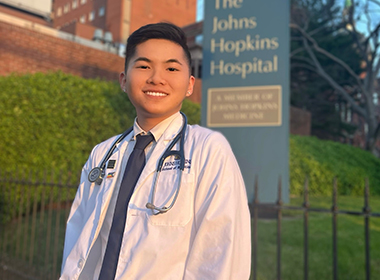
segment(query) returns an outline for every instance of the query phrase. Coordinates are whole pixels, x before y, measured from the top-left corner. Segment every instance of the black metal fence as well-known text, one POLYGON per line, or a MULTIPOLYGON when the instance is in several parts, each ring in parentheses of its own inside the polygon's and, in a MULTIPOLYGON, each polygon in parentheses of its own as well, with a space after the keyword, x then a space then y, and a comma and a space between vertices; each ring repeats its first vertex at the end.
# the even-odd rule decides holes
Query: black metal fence
POLYGON ((0 230, 0 279, 8 280, 29 279, 43 280, 48 279, 58 279, 62 259, 65 224, 75 192, 78 184, 71 184, 71 172, 56 174, 52 171, 50 175, 46 172, 22 172, 11 174, 0 174, 0 210, 0 226, 5 230, 0 230), (64 183, 62 177, 67 177, 64 183))
MULTIPOLYGON (((2 220, 0 234, 0 279, 12 280, 33 279, 43 280, 58 279, 62 259, 65 225, 76 190, 77 184, 70 183, 72 179, 69 172, 58 174, 43 172, 45 173, 20 172, 11 174, 0 174, 0 219, 2 220)), ((371 279, 370 232, 369 221, 371 217, 380 217, 380 213, 371 212, 369 205, 369 185, 366 181, 364 196, 364 203, 362 211, 347 211, 338 209, 337 198, 337 184, 334 180, 331 209, 317 208, 310 207, 308 184, 305 180, 303 203, 301 207, 285 205, 281 199, 282 195, 281 180, 279 180, 278 191, 278 201, 274 204, 259 203, 257 178, 256 179, 254 190, 254 200, 250 205, 252 217, 252 244, 253 251, 251 279, 257 280, 258 249, 260 245, 258 238, 258 224, 261 214, 270 212, 277 225, 277 245, 276 260, 277 266, 276 279, 282 279, 282 223, 284 211, 295 210, 303 213, 303 247, 304 279, 308 279, 309 271, 309 212, 331 213, 332 219, 332 254, 333 280, 338 279, 337 217, 342 214, 360 216, 364 218, 364 228, 363 237, 365 241, 365 274, 367 280, 371 279)))
MULTIPOLYGON (((276 279, 282 279, 281 271, 282 263, 281 253, 282 247, 282 219, 284 210, 297 210, 303 212, 303 239, 304 243, 303 262, 304 266, 303 279, 309 279, 309 212, 332 213, 332 255, 333 279, 338 280, 338 251, 337 218, 339 214, 362 216, 364 220, 364 229, 363 234, 365 245, 364 253, 365 257, 365 280, 371 280, 371 274, 370 239, 370 217, 380 217, 380 213, 371 212, 369 204, 369 184, 367 179, 365 183, 364 196, 364 203, 362 211, 350 211, 338 209, 337 199, 338 195, 336 178, 334 179, 333 186, 331 209, 317 208, 310 207, 308 181, 306 178, 304 185, 304 201, 301 207, 285 205, 282 200, 282 189, 281 178, 279 179, 278 188, 278 198, 276 204, 264 204, 259 202, 258 191, 258 181, 256 176, 254 188, 254 198, 253 202, 250 206, 253 219, 252 236, 253 249, 252 270, 252 279, 257 280, 257 273, 258 247, 260 246, 258 240, 258 223, 260 211, 269 211, 275 214, 277 221, 277 264, 276 279)), ((376 275, 374 279, 379 279, 379 275, 376 275)))

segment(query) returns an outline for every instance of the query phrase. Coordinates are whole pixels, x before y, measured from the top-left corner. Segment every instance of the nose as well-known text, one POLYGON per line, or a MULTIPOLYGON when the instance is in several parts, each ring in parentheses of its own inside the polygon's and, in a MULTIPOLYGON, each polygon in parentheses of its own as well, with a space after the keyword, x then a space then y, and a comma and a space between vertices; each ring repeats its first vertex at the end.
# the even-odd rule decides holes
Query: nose
POLYGON ((166 81, 163 74, 161 70, 157 69, 154 69, 149 77, 147 81, 147 83, 152 84, 166 84, 166 81))

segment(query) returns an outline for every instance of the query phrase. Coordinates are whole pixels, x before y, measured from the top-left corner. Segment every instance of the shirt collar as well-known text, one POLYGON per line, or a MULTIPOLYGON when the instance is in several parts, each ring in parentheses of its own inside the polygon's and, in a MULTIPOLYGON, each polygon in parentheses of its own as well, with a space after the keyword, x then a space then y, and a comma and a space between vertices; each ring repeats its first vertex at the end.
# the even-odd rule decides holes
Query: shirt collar
POLYGON ((137 118, 135 118, 134 123, 133 130, 134 134, 132 137, 133 140, 136 140, 136 136, 140 134, 145 135, 143 134, 148 134, 149 132, 154 136, 154 140, 157 142, 163 134, 168 127, 172 121, 180 115, 180 112, 176 112, 176 113, 167 118, 158 124, 149 131, 147 132, 142 129, 138 124, 137 122, 137 118))

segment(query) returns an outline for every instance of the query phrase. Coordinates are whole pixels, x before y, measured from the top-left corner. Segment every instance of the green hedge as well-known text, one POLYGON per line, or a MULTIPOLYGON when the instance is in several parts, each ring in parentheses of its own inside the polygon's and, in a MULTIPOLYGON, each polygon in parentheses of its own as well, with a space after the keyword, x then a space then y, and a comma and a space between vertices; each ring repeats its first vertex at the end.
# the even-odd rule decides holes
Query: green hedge
MULTIPOLYGON (((98 80, 89 80, 59 72, 45 74, 40 73, 20 76, 14 75, 0 78, 0 173, 11 172, 11 174, 42 170, 54 171, 55 176, 52 180, 59 180, 59 174, 61 170, 66 171, 61 178, 62 182, 67 182, 68 173, 78 174, 92 149, 96 144, 116 134, 121 133, 131 126, 135 117, 135 110, 117 82, 109 82, 98 80)), ((199 123, 200 119, 200 105, 185 100, 183 110, 187 115, 190 124, 199 123)), ((0 194, 0 211, 4 213, 4 208, 7 208, 5 194, 0 194)), ((78 179, 74 174, 71 181, 73 185, 78 179)))
MULTIPOLYGON (((114 135, 122 132, 134 123, 135 110, 124 93, 116 82, 108 82, 97 80, 88 80, 78 77, 59 72, 47 74, 38 73, 33 75, 0 77, 0 110, 1 114, 0 125, 0 170, 13 170, 16 165, 18 169, 32 169, 80 170, 94 145, 114 135)), ((188 115, 189 123, 199 123, 200 117, 200 106, 186 100, 183 107, 184 112, 188 115)))
POLYGON ((315 137, 305 137, 292 135, 290 139, 290 193, 294 195, 301 195, 303 192, 303 187, 306 175, 308 177, 310 192, 319 195, 330 195, 332 191, 333 178, 337 177, 338 193, 348 195, 362 195, 365 183, 365 178, 369 179, 370 188, 371 194, 380 195, 380 160, 368 152, 358 148, 331 141, 320 140, 315 137))

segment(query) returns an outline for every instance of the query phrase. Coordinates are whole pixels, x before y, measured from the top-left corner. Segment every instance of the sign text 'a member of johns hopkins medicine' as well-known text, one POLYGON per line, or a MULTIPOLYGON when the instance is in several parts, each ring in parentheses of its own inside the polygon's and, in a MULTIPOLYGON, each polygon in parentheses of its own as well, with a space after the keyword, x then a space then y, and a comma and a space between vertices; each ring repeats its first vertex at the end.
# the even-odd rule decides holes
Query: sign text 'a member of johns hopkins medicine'
MULTIPOLYGON (((239 75, 242 79, 246 79, 250 74, 263 73, 272 73, 278 71, 279 63, 276 51, 279 47, 279 41, 278 37, 271 37, 269 36, 263 37, 259 34, 254 34, 252 31, 260 24, 257 20, 255 16, 243 17, 237 17, 232 14, 222 17, 214 16, 212 26, 210 46, 210 50, 212 54, 232 54, 236 57, 240 57, 241 54, 249 52, 253 54, 250 59, 242 61, 226 61, 222 59, 210 61, 210 73, 212 76, 217 75, 223 76, 227 75, 239 75), (223 37, 213 38, 214 35, 218 35, 226 31, 236 31, 241 34, 241 38, 237 40, 230 40, 223 37), (261 51, 272 51, 271 56, 264 58, 260 57, 261 51)), ((215 10, 226 10, 243 9, 243 0, 215 0, 215 10)))
POLYGON ((279 126, 282 122, 281 113, 282 99, 281 86, 255 86, 253 87, 219 88, 210 88, 208 91, 208 106, 207 110, 208 114, 207 118, 209 127, 240 126, 279 126))

